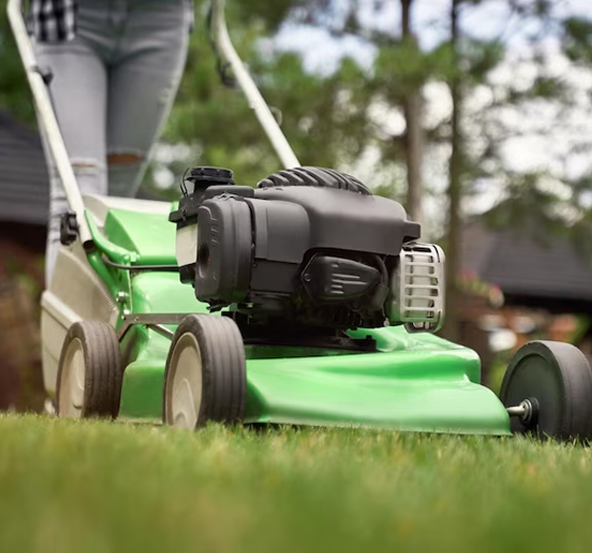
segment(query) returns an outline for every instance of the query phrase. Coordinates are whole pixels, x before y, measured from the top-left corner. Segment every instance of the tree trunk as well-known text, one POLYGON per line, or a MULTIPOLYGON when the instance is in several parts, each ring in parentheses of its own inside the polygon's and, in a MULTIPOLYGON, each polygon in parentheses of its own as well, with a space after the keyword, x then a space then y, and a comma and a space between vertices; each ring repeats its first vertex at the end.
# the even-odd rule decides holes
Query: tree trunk
MULTIPOLYGON (((421 88, 416 88, 412 83, 405 96, 403 107, 406 124, 405 145, 407 176, 407 193, 406 208, 409 216, 412 220, 422 223, 422 195, 423 191, 422 174, 422 168, 424 144, 424 134, 422 122, 423 116, 423 105, 421 93, 421 88)), ((412 32, 410 22, 410 11, 413 0, 401 0, 402 14, 402 36, 404 42, 415 44, 416 39, 412 32)))
POLYGON ((447 193, 449 206, 448 213, 446 245, 446 286, 445 323, 442 333, 444 337, 452 341, 459 341, 459 305, 461 297, 457 282, 461 264, 460 253, 460 237, 463 162, 463 144, 460 123, 462 108, 462 85, 458 70, 459 62, 457 52, 459 35, 458 20, 459 6, 462 0, 453 0, 451 11, 451 44, 455 61, 455 73, 452 77, 449 84, 452 102, 451 131, 451 154, 449 162, 449 185, 447 193))

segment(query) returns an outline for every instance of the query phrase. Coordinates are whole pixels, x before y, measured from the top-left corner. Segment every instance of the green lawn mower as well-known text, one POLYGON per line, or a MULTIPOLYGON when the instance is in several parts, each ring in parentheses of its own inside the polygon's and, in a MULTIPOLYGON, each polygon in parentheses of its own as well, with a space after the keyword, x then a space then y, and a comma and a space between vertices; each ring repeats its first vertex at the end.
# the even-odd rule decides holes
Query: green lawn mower
POLYGON ((170 203, 111 197, 81 196, 20 11, 20 0, 9 0, 8 12, 42 125, 68 196, 71 212, 63 215, 61 247, 50 287, 42 293, 42 355, 45 386, 61 417, 157 421, 176 427, 196 429, 210 421, 229 423, 375 427, 403 431, 497 435, 531 432, 544 436, 587 439, 592 433, 592 372, 582 352, 569 344, 539 341, 522 346, 509 365, 499 397, 480 383, 480 359, 474 351, 435 336, 443 321, 444 254, 438 246, 420 242, 420 225, 408 219, 401 204, 375 195, 360 180, 332 169, 301 166, 234 49, 227 33, 222 0, 212 2, 211 20, 217 49, 226 58, 285 168, 254 186, 236 185, 232 170, 214 167, 192 167, 183 180, 179 202, 170 203))

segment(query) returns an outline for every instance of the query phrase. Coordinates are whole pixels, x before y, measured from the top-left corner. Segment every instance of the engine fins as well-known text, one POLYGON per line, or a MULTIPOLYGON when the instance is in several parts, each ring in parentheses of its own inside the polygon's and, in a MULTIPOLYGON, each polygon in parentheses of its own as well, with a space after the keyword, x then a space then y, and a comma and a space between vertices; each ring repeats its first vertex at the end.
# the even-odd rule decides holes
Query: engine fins
POLYGON ((372 193, 369 188, 356 178, 350 175, 335 170, 316 167, 300 167, 281 170, 260 181, 256 187, 261 188, 281 187, 294 186, 309 186, 316 187, 333 188, 351 191, 366 195, 371 195, 372 193))

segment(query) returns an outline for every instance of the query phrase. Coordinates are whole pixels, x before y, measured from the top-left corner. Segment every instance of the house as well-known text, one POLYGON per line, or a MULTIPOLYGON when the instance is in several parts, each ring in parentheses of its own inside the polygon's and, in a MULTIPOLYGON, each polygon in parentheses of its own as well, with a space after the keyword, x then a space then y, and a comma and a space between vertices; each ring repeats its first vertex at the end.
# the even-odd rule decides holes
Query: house
MULTIPOLYGON (((526 221, 520 228, 497 228, 487 225, 484 217, 469 222, 463 229, 461 250, 462 268, 460 281, 464 283, 484 283, 503 294, 503 308, 483 302, 478 308, 471 311, 465 322, 472 330, 490 336, 489 345, 480 344, 482 357, 491 359, 491 337, 513 334, 516 341, 511 348, 513 352, 528 340, 541 338, 574 342, 585 354, 592 357, 592 327, 590 323, 592 312, 592 261, 568 234, 554 232, 543 226, 526 221), (590 327, 582 332, 577 326, 582 319, 590 327)), ((507 346, 499 345, 502 351, 507 346)))
POLYGON ((554 313, 575 313, 592 314, 592 259, 588 260, 585 255, 567 235, 558 235, 540 228, 534 230, 531 225, 521 229, 498 229, 486 226, 483 222, 473 221, 466 226, 463 233, 462 254, 462 272, 474 274, 483 281, 496 285, 503 291, 506 305, 517 305, 541 308, 554 313))
POLYGON ((43 257, 45 246, 49 194, 48 177, 41 142, 37 132, 14 120, 10 115, 0 110, 0 409, 17 408, 40 408, 41 377, 39 348, 38 301, 43 284, 43 257))
POLYGON ((49 192, 47 171, 40 138, 36 130, 27 127, 13 119, 8 113, 0 110, 0 231, 10 230, 10 225, 16 224, 21 230, 25 229, 29 230, 29 238, 39 238, 44 232, 48 211, 49 192))

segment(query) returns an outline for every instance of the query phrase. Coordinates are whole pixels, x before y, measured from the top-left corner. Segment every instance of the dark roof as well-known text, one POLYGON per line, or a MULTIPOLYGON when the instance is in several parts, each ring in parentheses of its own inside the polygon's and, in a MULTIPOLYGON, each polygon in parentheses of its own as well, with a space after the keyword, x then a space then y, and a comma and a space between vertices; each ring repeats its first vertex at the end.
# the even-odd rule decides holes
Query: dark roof
POLYGON ((549 235, 536 239, 533 235, 510 230, 499 230, 488 228, 483 223, 475 222, 466 226, 463 232, 462 257, 462 271, 472 272, 485 281, 499 286, 506 296, 521 300, 525 304, 541 304, 547 301, 571 309, 588 311, 592 302, 592 266, 576 249, 571 241, 565 237, 549 235))
POLYGON ((47 220, 49 196, 49 181, 40 138, 36 130, 28 128, 15 120, 5 112, 0 110, 0 221, 7 221, 45 225, 47 220))

